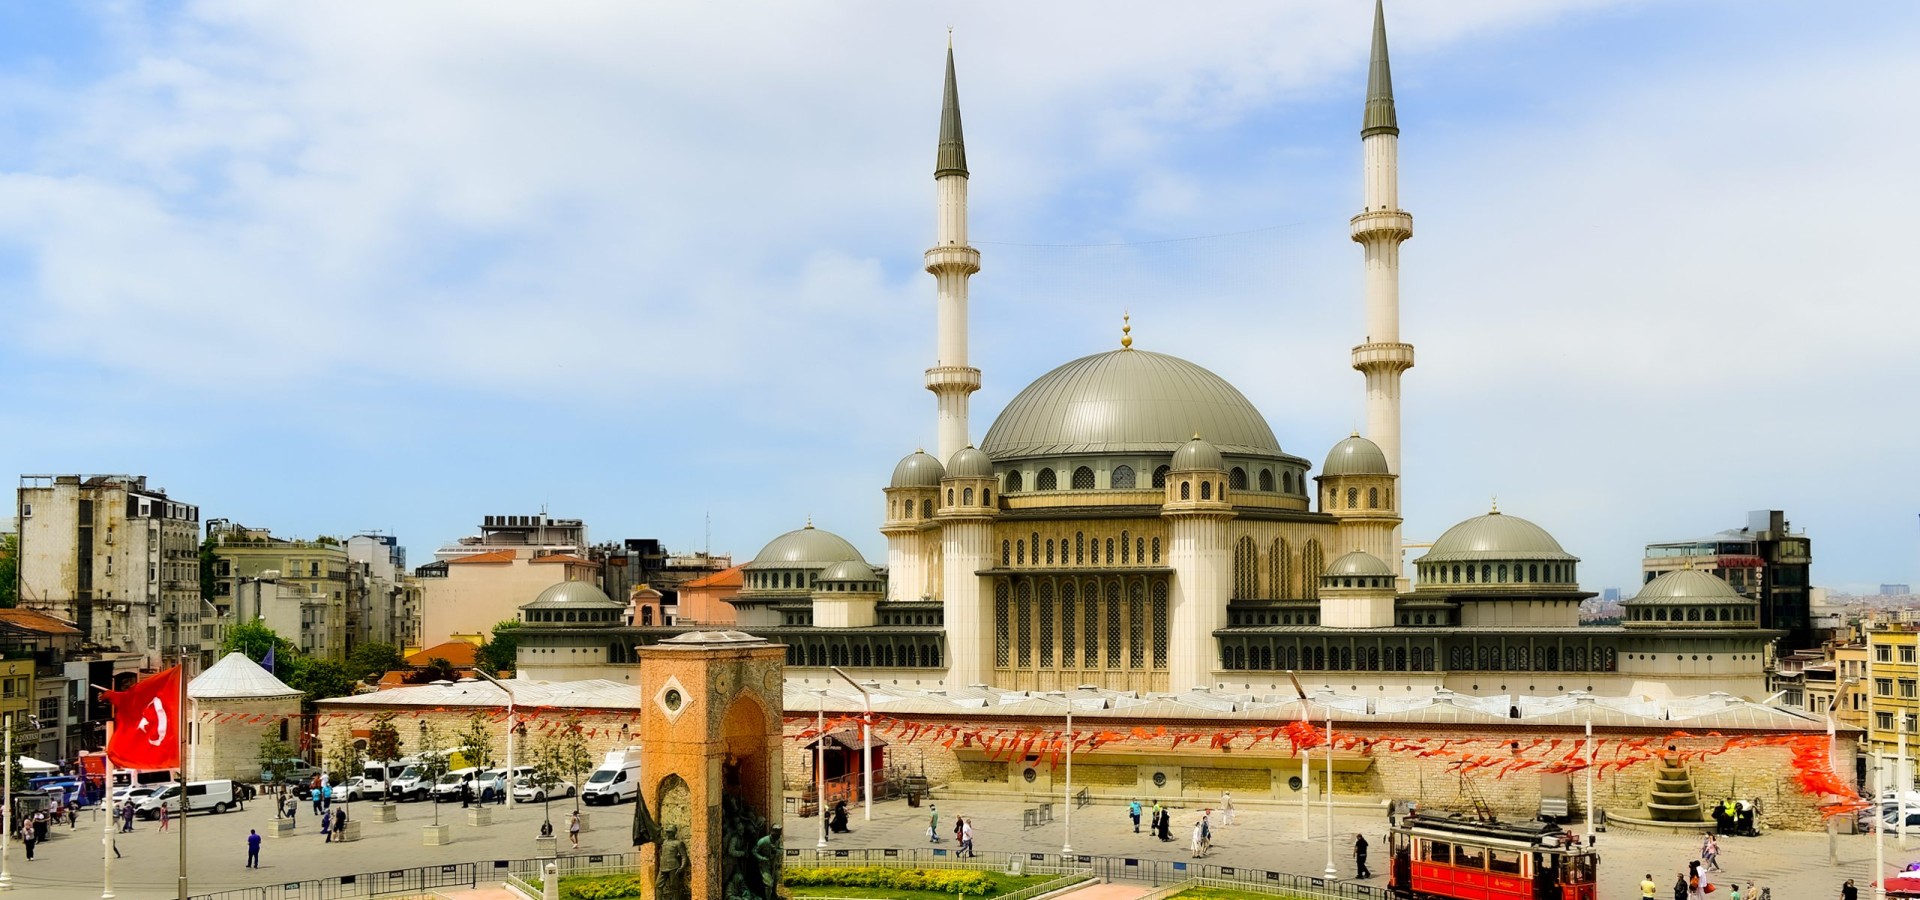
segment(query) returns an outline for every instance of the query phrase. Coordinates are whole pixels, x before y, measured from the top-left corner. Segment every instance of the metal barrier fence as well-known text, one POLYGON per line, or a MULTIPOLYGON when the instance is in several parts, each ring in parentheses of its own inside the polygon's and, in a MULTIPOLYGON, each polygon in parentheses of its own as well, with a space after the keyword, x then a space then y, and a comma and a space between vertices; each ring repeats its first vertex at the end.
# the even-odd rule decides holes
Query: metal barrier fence
POLYGON ((984 853, 975 858, 960 857, 955 850, 943 848, 886 848, 827 850, 788 848, 785 853, 789 865, 830 866, 885 866, 931 868, 977 868, 1063 875, 1086 873, 1108 880, 1163 886, 1198 880, 1334 900, 1386 900, 1385 888, 1318 876, 1294 874, 1262 869, 1173 860, 1085 855, 1066 856, 1056 853, 984 853))
POLYGON ((480 861, 351 874, 195 895, 190 900, 339 900, 421 892, 448 887, 472 887, 483 882, 505 881, 509 874, 528 880, 540 878, 545 863, 556 863, 562 875, 595 874, 638 866, 638 853, 579 854, 556 857, 480 861))

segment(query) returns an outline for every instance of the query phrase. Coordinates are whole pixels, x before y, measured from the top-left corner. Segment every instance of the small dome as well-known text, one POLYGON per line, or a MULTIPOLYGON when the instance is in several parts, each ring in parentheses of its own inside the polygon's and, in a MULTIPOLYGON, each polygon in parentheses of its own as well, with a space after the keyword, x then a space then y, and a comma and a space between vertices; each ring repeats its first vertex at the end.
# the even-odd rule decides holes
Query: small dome
POLYGON ((992 461, 984 452, 971 445, 955 453, 946 467, 946 477, 962 478, 993 477, 992 461))
POLYGON ((582 581, 565 581, 547 587, 530 603, 520 608, 546 608, 558 606, 583 607, 596 606, 625 608, 613 600, 596 585, 582 581))
POLYGON ((803 528, 788 532, 769 542, 748 566, 752 568, 788 568, 807 565, 822 566, 845 560, 862 560, 862 556, 854 546, 843 538, 830 532, 817 529, 810 523, 803 528))
POLYGON ((1198 434, 1174 452, 1170 471, 1175 472, 1206 471, 1224 471, 1226 467, 1223 456, 1212 444, 1203 439, 1198 434))
POLYGON ((895 488, 936 487, 945 473, 939 461, 922 450, 917 450, 897 463, 889 486, 895 488))
POLYGON ((1568 554, 1548 532, 1533 523, 1515 516, 1501 514, 1498 510, 1464 521, 1450 528, 1434 542, 1429 552, 1420 559, 1420 563, 1521 559, 1578 561, 1568 554))
POLYGON ((1326 460, 1322 474, 1326 476, 1367 475, 1389 475, 1390 470, 1384 453, 1378 445, 1356 433, 1333 447, 1326 460))
POLYGON ((1325 574, 1329 576, 1376 576, 1393 577, 1393 572, 1385 562, 1374 556, 1363 551, 1355 550, 1336 559, 1328 565, 1325 574))
POLYGON ((823 570, 819 576, 819 581, 871 582, 879 580, 879 576, 864 561, 854 560, 838 562, 823 570))
POLYGON ((1719 605, 1730 603, 1750 603, 1755 601, 1736 592, 1727 582, 1706 571, 1683 569, 1661 574, 1648 583, 1632 598, 1622 604, 1650 604, 1671 605, 1677 603, 1708 603, 1719 605))

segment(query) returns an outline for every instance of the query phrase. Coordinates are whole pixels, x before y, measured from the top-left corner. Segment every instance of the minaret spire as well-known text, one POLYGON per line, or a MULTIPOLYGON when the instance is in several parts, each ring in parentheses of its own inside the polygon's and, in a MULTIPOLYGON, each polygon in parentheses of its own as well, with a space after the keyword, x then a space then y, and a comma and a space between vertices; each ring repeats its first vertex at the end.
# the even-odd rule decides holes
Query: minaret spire
POLYGON ((937 396, 938 458, 945 465, 958 451, 971 444, 968 429, 968 396, 981 386, 980 370, 968 366, 968 280, 979 268, 980 254, 967 243, 967 195, 969 172, 967 167, 950 30, 935 173, 936 187, 936 245, 925 253, 925 267, 937 280, 937 332, 935 365, 926 371, 926 387, 937 396))
MULTIPOLYGON (((1364 261, 1366 342, 1353 349, 1353 367, 1364 374, 1366 386, 1367 437, 1380 447, 1396 480, 1401 475, 1400 404, 1402 373, 1414 364, 1414 346, 1399 339, 1399 245, 1412 236, 1412 216, 1399 207, 1397 191, 1397 144, 1399 132, 1393 97, 1382 1, 1376 0, 1368 83, 1361 133, 1363 148, 1363 210, 1351 220, 1351 238, 1362 245, 1364 261)), ((1391 544, 1396 558, 1385 560, 1403 573, 1400 527, 1395 525, 1391 544)), ((1391 515, 1400 515, 1402 490, 1390 492, 1391 515)))

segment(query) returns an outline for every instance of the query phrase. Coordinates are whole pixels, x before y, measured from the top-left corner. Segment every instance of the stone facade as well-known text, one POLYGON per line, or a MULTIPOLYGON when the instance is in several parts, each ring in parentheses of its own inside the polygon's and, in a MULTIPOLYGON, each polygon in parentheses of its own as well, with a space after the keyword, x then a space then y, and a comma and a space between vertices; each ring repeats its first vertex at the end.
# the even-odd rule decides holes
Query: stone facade
POLYGON ((294 694, 286 697, 246 699, 194 701, 193 713, 197 726, 189 742, 187 768, 190 780, 224 779, 251 782, 259 780, 263 763, 259 752, 262 739, 269 731, 297 746, 301 695, 294 694))

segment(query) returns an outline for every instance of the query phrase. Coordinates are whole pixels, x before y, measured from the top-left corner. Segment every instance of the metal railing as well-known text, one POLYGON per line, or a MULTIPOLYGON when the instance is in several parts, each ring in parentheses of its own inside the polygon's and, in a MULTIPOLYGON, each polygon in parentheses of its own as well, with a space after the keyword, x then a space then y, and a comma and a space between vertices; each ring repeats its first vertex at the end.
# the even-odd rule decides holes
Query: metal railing
POLYGON ((333 900, 406 894, 427 894, 438 888, 473 887, 482 882, 506 881, 510 875, 525 881, 541 879, 546 863, 556 864, 562 876, 632 872, 639 864, 639 854, 631 852, 592 854, 584 853, 553 857, 487 860, 343 875, 194 895, 190 900, 333 900))
POLYGON ((969 868, 1065 875, 1084 873, 1107 880, 1164 887, 1197 880, 1218 881, 1224 886, 1311 897, 1317 900, 1386 900, 1385 888, 1313 875, 1299 875, 1272 870, 1173 860, 1085 855, 1064 856, 1057 853, 990 852, 971 858, 958 856, 956 850, 945 848, 880 848, 829 850, 786 848, 787 865, 824 866, 877 866, 930 868, 969 868))

